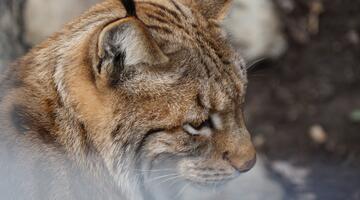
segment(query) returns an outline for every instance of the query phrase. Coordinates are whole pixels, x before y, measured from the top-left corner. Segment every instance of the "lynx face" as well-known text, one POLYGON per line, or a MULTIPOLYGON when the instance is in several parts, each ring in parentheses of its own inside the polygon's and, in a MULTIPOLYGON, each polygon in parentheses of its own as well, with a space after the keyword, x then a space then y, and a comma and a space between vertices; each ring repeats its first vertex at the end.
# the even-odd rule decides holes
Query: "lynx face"
MULTIPOLYGON (((66 65, 55 69, 55 82, 59 95, 64 103, 83 123, 87 138, 92 141, 97 153, 102 157, 110 174, 124 191, 133 191, 135 182, 147 187, 155 180, 166 183, 172 179, 182 183, 208 187, 221 185, 249 170, 255 163, 255 151, 249 134, 244 124, 243 107, 247 81, 244 63, 226 41, 220 26, 220 22, 230 5, 229 1, 195 1, 179 0, 137 1, 135 5, 124 0, 127 13, 120 2, 109 0, 90 11, 91 16, 95 16, 102 20, 106 17, 106 22, 93 22, 90 33, 86 38, 76 34, 71 36, 73 40, 80 41, 76 46, 70 42, 66 43, 66 56, 60 57, 66 65), (86 52, 77 57, 79 51, 86 52), (105 16, 112 16, 111 20, 105 16)), ((77 28, 74 24, 71 28, 77 28)))
POLYGON ((216 4, 201 1, 194 3, 170 1, 164 1, 163 4, 153 2, 137 2, 137 17, 127 17, 107 26, 100 35, 99 52, 101 63, 98 67, 97 85, 104 91, 108 90, 116 99, 113 110, 118 112, 117 127, 111 132, 116 145, 121 146, 126 141, 127 156, 132 155, 138 178, 148 186, 152 182, 166 182, 172 180, 202 186, 219 186, 235 178, 240 174, 251 169, 255 163, 256 155, 250 136, 244 124, 243 107, 247 80, 244 65, 239 57, 227 43, 219 26, 219 21, 230 3, 226 1, 216 4), (124 121, 131 121, 131 125, 125 126, 124 121), (125 137, 123 132, 130 134, 125 137))

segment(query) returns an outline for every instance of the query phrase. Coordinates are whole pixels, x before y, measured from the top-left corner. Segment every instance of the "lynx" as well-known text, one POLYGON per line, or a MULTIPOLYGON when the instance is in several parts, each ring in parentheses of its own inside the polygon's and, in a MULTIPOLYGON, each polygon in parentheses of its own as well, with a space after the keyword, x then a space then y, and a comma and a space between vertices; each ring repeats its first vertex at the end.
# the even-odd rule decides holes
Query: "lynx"
POLYGON ((255 162, 256 154, 244 122, 243 111, 247 82, 245 63, 226 40, 221 23, 231 5, 230 0, 137 0, 107 0, 95 6, 11 65, 2 75, 0 107, 1 111, 0 156, 0 194, 10 199, 127 199, 132 200, 151 199, 149 189, 156 179, 160 185, 173 178, 176 189, 186 185, 202 188, 218 187, 251 169, 255 162))

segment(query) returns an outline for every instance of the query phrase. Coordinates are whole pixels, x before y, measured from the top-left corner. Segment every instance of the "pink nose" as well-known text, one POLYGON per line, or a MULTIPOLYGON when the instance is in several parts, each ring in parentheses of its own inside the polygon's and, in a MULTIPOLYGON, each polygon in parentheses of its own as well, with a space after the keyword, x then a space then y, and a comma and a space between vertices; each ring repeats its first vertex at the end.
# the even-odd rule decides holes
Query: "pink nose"
POLYGON ((246 162, 241 166, 232 165, 240 172, 246 172, 250 170, 255 166, 257 158, 256 159, 256 154, 252 159, 246 162))
POLYGON ((224 154, 224 159, 228 161, 236 170, 242 173, 246 172, 252 169, 256 163, 256 154, 253 154, 253 156, 246 158, 243 157, 239 155, 232 155, 227 152, 225 153, 224 154))

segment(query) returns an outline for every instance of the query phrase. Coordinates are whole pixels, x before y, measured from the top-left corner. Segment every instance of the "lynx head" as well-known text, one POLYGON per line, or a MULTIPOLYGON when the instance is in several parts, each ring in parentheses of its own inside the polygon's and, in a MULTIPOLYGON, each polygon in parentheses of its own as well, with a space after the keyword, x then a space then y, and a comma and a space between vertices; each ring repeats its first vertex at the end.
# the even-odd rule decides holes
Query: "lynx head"
POLYGON ((201 186, 220 185, 249 170, 255 164, 255 151, 249 134, 244 124, 243 107, 247 81, 245 65, 226 40, 220 24, 232 3, 228 0, 157 0, 120 2, 112 0, 97 6, 92 12, 97 11, 97 16, 102 12, 110 16, 106 22, 94 27, 92 33, 82 38, 80 43, 68 51, 85 52, 83 56, 64 58, 73 64, 56 72, 58 90, 64 102, 77 112, 77 117, 83 121, 88 136, 105 162, 108 169, 118 183, 123 186, 128 182, 139 182, 144 186, 152 179, 164 180, 160 177, 173 178, 185 183, 201 186))

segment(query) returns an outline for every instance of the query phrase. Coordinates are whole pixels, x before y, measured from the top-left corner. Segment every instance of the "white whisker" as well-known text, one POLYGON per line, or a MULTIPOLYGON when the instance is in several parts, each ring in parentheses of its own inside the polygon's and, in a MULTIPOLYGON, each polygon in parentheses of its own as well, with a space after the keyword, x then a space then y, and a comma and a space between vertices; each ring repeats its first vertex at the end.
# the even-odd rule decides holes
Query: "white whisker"
POLYGON ((174 199, 176 200, 180 198, 183 194, 187 188, 190 184, 191 183, 187 183, 178 193, 174 199))
POLYGON ((246 69, 249 71, 253 69, 253 68, 257 66, 257 64, 258 64, 264 61, 265 60, 266 60, 265 56, 264 58, 260 58, 255 60, 248 64, 247 63, 246 69))
POLYGON ((138 172, 140 173, 135 173, 135 176, 142 176, 147 174, 147 173, 151 174, 149 173, 168 173, 172 171, 174 171, 174 169, 166 169, 150 170, 146 170, 136 169, 133 171, 138 172))
MULTIPOLYGON (((179 181, 175 181, 168 186, 170 188, 172 188, 175 184, 180 182, 180 179, 179 181)), ((180 178, 179 176, 178 178, 180 178)))
POLYGON ((167 179, 166 179, 163 181, 162 181, 155 184, 159 184, 160 185, 170 181, 175 180, 181 177, 181 175, 176 175, 178 176, 171 177, 167 179))
POLYGON ((168 171, 172 171, 175 169, 169 169, 171 168, 167 169, 160 169, 148 170, 138 169, 134 169, 134 171, 149 172, 157 172, 168 171))
POLYGON ((162 179, 167 178, 178 175, 179 174, 174 174, 176 173, 172 174, 169 174, 161 176, 156 177, 152 179, 146 181, 146 183, 152 182, 157 180, 161 180, 162 179))

